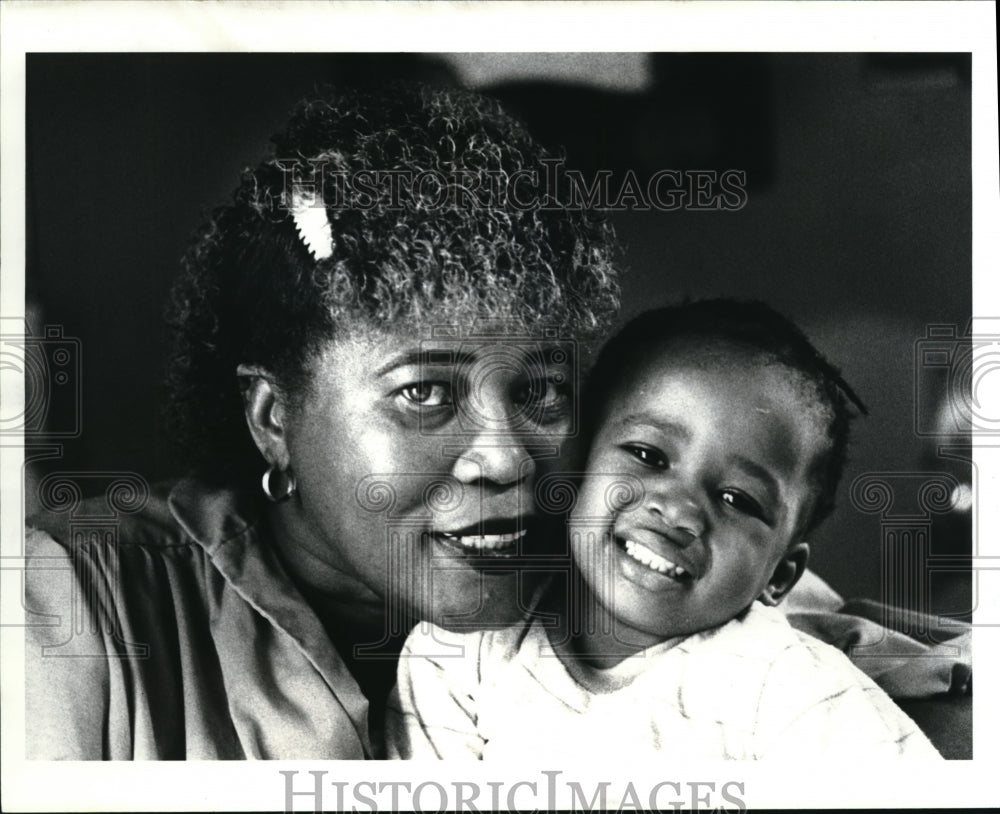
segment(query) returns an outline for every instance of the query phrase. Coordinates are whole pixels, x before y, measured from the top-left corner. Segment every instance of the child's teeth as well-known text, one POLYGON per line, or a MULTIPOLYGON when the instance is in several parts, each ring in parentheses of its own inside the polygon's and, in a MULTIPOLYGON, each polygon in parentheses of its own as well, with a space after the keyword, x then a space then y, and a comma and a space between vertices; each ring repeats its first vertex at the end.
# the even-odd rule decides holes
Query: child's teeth
POLYGON ((625 540, 625 551, 632 557, 653 570, 676 578, 687 574, 686 569, 671 562, 642 545, 631 540, 625 540))

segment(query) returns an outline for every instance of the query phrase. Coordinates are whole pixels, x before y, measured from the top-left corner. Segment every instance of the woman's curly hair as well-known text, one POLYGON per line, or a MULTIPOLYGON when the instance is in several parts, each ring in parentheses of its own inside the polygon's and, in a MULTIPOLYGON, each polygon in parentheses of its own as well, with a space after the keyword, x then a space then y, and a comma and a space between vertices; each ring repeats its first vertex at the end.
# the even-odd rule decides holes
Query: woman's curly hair
POLYGON ((544 189, 534 200, 547 205, 523 206, 506 194, 527 171, 545 180, 543 161, 553 159, 495 101, 467 91, 393 82, 387 86, 327 93, 298 105, 284 133, 273 138, 274 154, 255 169, 246 170, 230 204, 219 208, 196 235, 173 291, 168 320, 174 340, 168 372, 167 423, 187 462, 204 475, 229 478, 259 471, 261 460, 247 432, 235 368, 241 363, 266 369, 286 394, 302 393, 309 382, 309 360, 324 343, 358 326, 415 333, 430 320, 489 318, 556 327, 579 339, 602 337, 618 308, 617 245, 612 229, 597 213, 562 204, 557 191, 544 189), (308 182, 321 191, 333 238, 331 256, 316 260, 298 234, 288 210, 290 189, 308 182), (375 171, 396 179, 396 183, 372 183, 375 171))

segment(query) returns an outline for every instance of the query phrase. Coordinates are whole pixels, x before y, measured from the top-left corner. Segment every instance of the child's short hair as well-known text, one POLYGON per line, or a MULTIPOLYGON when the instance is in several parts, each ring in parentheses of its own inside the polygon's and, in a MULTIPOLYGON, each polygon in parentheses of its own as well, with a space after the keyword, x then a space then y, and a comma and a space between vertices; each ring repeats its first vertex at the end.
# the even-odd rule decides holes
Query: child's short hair
POLYGON ((826 434, 831 444, 813 467, 817 500, 804 524, 803 533, 812 532, 833 510, 835 494, 846 460, 850 423, 858 412, 867 416, 867 408, 842 377, 839 370, 822 356, 793 322, 761 302, 717 298, 683 303, 648 311, 633 319, 603 347, 589 375, 583 401, 584 424, 591 438, 604 417, 611 395, 654 352, 669 343, 684 340, 733 345, 759 356, 761 363, 781 365, 799 374, 806 387, 803 392, 812 397, 828 419, 826 434))

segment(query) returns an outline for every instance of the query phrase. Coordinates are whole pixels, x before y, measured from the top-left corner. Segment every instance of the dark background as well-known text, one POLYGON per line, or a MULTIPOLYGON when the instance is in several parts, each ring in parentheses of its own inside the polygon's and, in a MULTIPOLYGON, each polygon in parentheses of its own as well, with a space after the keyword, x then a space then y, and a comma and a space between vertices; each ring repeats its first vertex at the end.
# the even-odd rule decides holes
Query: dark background
MULTIPOLYGON (((516 81, 481 70, 477 87, 504 100, 541 140, 565 147, 570 164, 586 170, 744 169, 748 176, 748 205, 736 212, 625 212, 612 217, 627 247, 623 318, 687 294, 762 298, 794 318, 867 402, 872 415, 858 424, 838 511, 815 536, 814 568, 845 595, 880 597, 882 519, 852 506, 847 487, 861 473, 949 471, 967 482, 969 467, 946 461, 914 432, 915 409, 932 410, 937 394, 916 383, 915 344, 932 324, 955 324, 960 335, 971 317, 971 100, 969 55, 761 54, 651 55, 642 87, 549 79, 537 54, 538 76, 516 81)), ((268 136, 280 129, 291 105, 321 81, 358 82, 396 74, 455 81, 452 61, 412 55, 33 55, 27 61, 28 296, 36 326, 57 325, 81 342, 81 435, 63 440, 63 456, 40 464, 39 471, 134 471, 153 481, 173 474, 168 441, 159 434, 163 347, 162 311, 179 256, 208 209, 226 200, 241 169, 265 156, 268 136)), ((966 553, 971 543, 965 517, 938 517, 931 545, 934 553, 966 553)), ((964 577, 933 582, 937 610, 968 609, 968 579, 964 577)), ((49 422, 68 421, 66 404, 54 408, 49 422)))

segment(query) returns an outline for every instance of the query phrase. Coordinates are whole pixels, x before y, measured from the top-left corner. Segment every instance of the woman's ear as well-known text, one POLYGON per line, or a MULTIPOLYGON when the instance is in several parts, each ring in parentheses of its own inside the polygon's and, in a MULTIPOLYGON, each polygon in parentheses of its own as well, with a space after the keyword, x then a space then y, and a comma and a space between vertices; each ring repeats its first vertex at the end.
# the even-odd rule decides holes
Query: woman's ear
POLYGON ((794 586, 805 571, 809 556, 809 545, 805 542, 798 542, 788 548, 777 565, 767 585, 759 598, 765 605, 777 606, 794 586))
POLYGON ((258 449, 269 464, 282 471, 289 467, 289 458, 285 421, 286 415, 286 407, 283 395, 268 372, 260 368, 241 364, 236 368, 243 396, 245 417, 252 437, 258 449))

